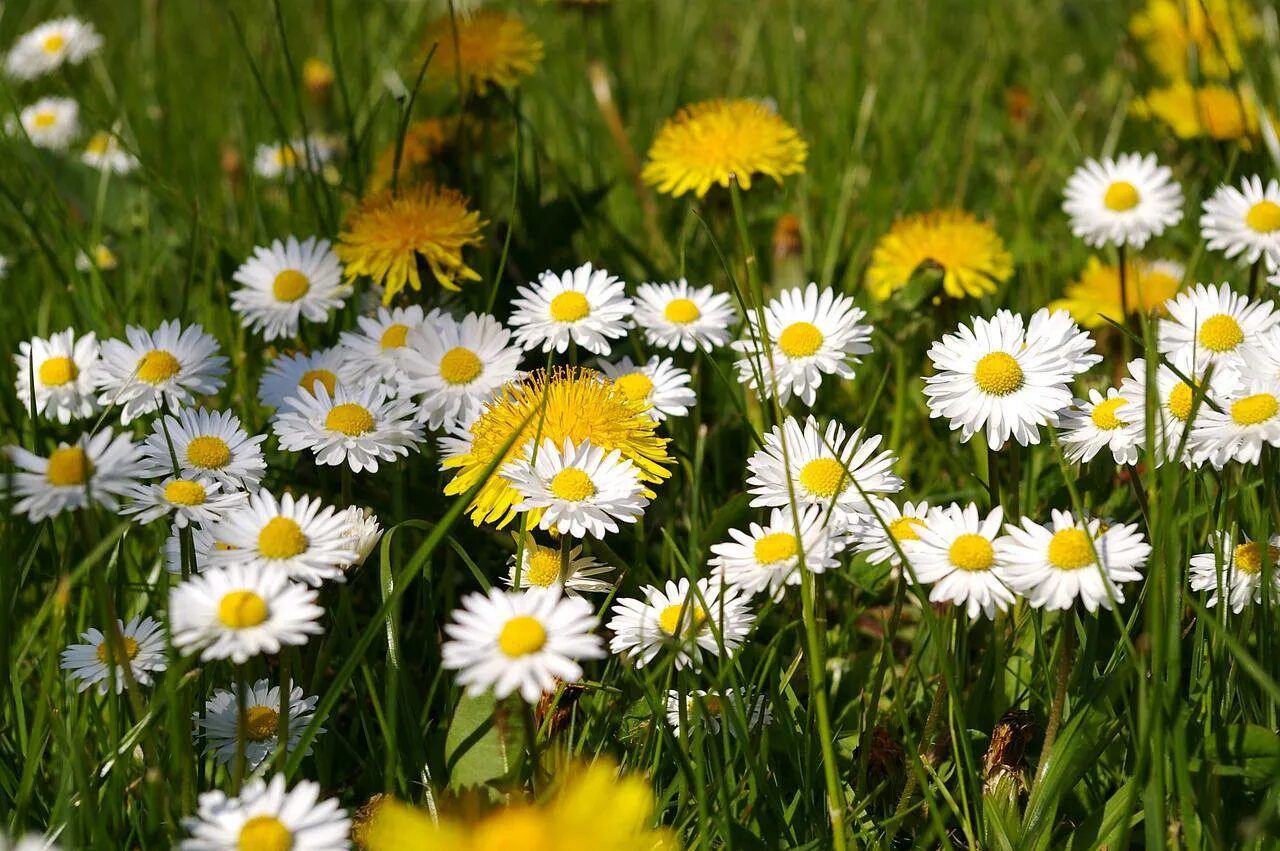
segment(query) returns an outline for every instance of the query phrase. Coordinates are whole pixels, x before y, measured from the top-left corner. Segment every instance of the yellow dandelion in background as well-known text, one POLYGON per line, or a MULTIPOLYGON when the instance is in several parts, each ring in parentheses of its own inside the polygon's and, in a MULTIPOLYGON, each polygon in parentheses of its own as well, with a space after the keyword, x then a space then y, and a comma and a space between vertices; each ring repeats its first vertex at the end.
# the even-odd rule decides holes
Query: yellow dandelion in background
POLYGON ((1213 79, 1227 79, 1242 66, 1241 46, 1256 41, 1260 34, 1259 20, 1247 3, 1236 0, 1148 0, 1147 6, 1130 20, 1130 32, 1142 45, 1148 58, 1160 73, 1172 81, 1186 80, 1191 76, 1189 64, 1193 49, 1201 76, 1213 79))
POLYGON ((309 57, 304 62, 302 68, 302 76, 305 87, 313 97, 321 98, 327 95, 335 81, 334 71, 331 65, 317 57, 309 57))
POLYGON ((1246 89, 1237 90, 1219 85, 1211 85, 1195 88, 1183 81, 1167 87, 1151 91, 1143 98, 1134 101, 1132 109, 1139 117, 1156 119, 1168 125, 1178 138, 1187 139, 1205 136, 1218 140, 1242 140, 1246 142, 1259 134, 1259 113, 1252 92, 1246 89))
POLYGON ((642 174, 643 179, 661 192, 678 197, 691 189, 701 199, 714 183, 727 188, 731 179, 736 179, 743 189, 750 189, 753 174, 763 174, 780 183, 784 176, 803 173, 808 147, 794 128, 764 104, 752 99, 706 101, 688 105, 661 127, 651 147, 642 174))
POLYGON ((975 297, 995 291, 998 285, 1008 280, 1013 272, 1012 257, 990 223, 977 220, 971 213, 961 210, 943 210, 910 215, 897 221, 886 235, 876 245, 866 277, 866 285, 875 299, 885 300, 895 291, 905 286, 920 267, 941 272, 945 293, 954 298, 975 297))
POLYGON ((345 265, 348 279, 366 275, 385 287, 385 302, 389 303, 407 284, 415 290, 421 289, 418 260, 425 262, 438 282, 448 290, 458 290, 457 280, 479 280, 480 276, 465 263, 462 254, 465 246, 477 246, 483 241, 479 230, 484 224, 478 213, 468 209, 466 198, 453 189, 423 184, 394 195, 388 190, 378 191, 364 200, 348 214, 334 250, 345 265))
MULTIPOLYGON (((462 122, 456 117, 433 117, 410 124, 406 130, 401 155, 399 170, 399 184, 412 185, 423 181, 428 176, 428 167, 457 143, 462 122)), ((376 160, 371 182, 376 190, 390 185, 395 165, 396 142, 394 140, 385 147, 376 160)))
POLYGON ((516 17, 497 10, 483 9, 466 19, 459 18, 456 23, 447 16, 429 26, 423 43, 424 51, 436 46, 432 72, 437 79, 451 80, 460 75, 465 87, 483 96, 491 85, 508 89, 516 87, 523 78, 533 73, 544 54, 543 42, 516 17))
POLYGON ((1183 282, 1185 271, 1181 264, 1165 260, 1151 262, 1132 260, 1127 263, 1123 303, 1121 297, 1119 265, 1106 263, 1096 256, 1090 257, 1079 279, 1067 285, 1063 297, 1050 303, 1050 310, 1066 309, 1083 328, 1092 329, 1107 326, 1104 316, 1120 322, 1125 307, 1129 314, 1164 314, 1164 302, 1176 295, 1183 282))
MULTIPOLYGON (((606 450, 617 450, 636 465, 642 482, 657 483, 668 477, 673 463, 665 448, 669 440, 656 434, 657 421, 648 416, 645 403, 634 401, 598 372, 587 369, 557 367, 549 373, 538 369, 526 379, 506 385, 499 396, 487 404, 470 427, 469 436, 456 451, 443 458, 442 468, 459 470, 443 491, 448 495, 463 494, 483 478, 486 470, 516 432, 523 429, 506 454, 504 463, 526 458, 528 448, 536 436, 561 446, 567 438, 579 445, 584 439, 606 450)), ((522 501, 517 491, 495 472, 487 478, 470 508, 473 523, 494 522, 501 528, 515 516, 512 506, 522 501)), ((541 513, 530 512, 530 523, 537 521, 541 513)), ((647 489, 644 494, 651 499, 656 495, 647 489)))

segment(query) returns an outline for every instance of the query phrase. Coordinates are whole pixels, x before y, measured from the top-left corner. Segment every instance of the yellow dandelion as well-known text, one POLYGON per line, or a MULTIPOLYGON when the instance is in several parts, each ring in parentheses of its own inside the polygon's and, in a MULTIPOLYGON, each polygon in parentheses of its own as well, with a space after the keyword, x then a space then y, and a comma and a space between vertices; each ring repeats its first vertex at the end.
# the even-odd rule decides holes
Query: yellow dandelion
POLYGON ((1244 89, 1238 90, 1218 85, 1212 85, 1196 88, 1183 81, 1168 87, 1154 90, 1132 104, 1134 113, 1140 117, 1157 119, 1168 125, 1179 138, 1188 139, 1205 136, 1218 140, 1241 140, 1246 142, 1259 134, 1259 116, 1257 106, 1251 91, 1244 89))
POLYGON ((1129 314, 1163 314, 1165 302, 1177 294, 1184 277, 1184 267, 1176 262, 1163 260, 1152 262, 1133 260, 1127 262, 1123 303, 1121 297, 1119 265, 1104 263, 1100 258, 1092 256, 1078 279, 1067 285, 1063 297, 1049 304, 1051 310, 1066 309, 1082 327, 1092 329, 1108 325, 1103 316, 1120 322, 1125 307, 1129 314))
POLYGON ((477 246, 483 241, 479 229, 486 224, 477 213, 468 209, 466 198, 454 190, 429 184, 423 184, 396 194, 384 189, 366 198, 348 214, 335 251, 346 266, 347 277, 368 276, 385 287, 385 302, 389 303, 407 284, 415 290, 421 289, 418 260, 425 262, 436 280, 446 289, 458 290, 457 280, 479 280, 480 276, 465 263, 462 253, 465 246, 477 246))
POLYGON ((1247 3, 1235 0, 1148 0, 1147 6, 1130 20, 1130 32, 1140 41, 1149 60, 1164 76, 1173 81, 1185 80, 1190 76, 1189 57, 1194 52, 1201 76, 1213 79, 1227 79, 1242 67, 1241 46, 1257 40, 1261 32, 1259 20, 1247 3))
POLYGON ((302 84, 307 87, 307 91, 313 98, 321 98, 328 94, 333 85, 333 66, 317 56, 310 56, 302 65, 302 84))
POLYGON ((793 127, 762 103, 753 100, 737 99, 704 101, 686 106, 661 127, 649 151, 641 177, 662 192, 677 197, 691 190, 701 199, 714 183, 727 188, 732 178, 744 189, 749 189, 754 174, 764 174, 780 184, 784 176, 803 173, 808 147, 793 127))
POLYGON ((483 96, 491 85, 508 89, 516 87, 523 78, 532 74, 544 55, 543 43, 519 18, 497 10, 481 9, 468 18, 456 20, 456 38, 454 21, 447 16, 430 25, 424 40, 424 51, 436 45, 436 52, 432 61, 434 77, 446 81, 461 76, 464 86, 483 96))
MULTIPOLYGON (((635 464, 643 481, 655 484, 670 476, 669 466, 674 463, 665 449, 669 439, 657 436, 657 421, 648 416, 645 403, 634 401, 599 373, 589 369, 556 367, 549 373, 539 369, 525 379, 508 384, 471 425, 466 448, 443 460, 442 468, 459 470, 443 491, 450 496, 464 493, 481 480, 487 469, 518 429, 523 429, 504 457, 503 464, 526 458, 527 448, 537 435, 561 445, 568 438, 578 444, 587 439, 606 450, 616 450, 635 464)), ((512 506, 521 501, 519 494, 500 475, 489 475, 470 508, 473 523, 494 522, 501 528, 515 516, 512 506)), ((530 521, 536 521, 541 514, 530 513, 530 521)))
POLYGON ((971 213, 961 210, 940 210, 911 215, 897 221, 890 230, 876 245, 866 276, 866 285, 875 299, 885 300, 895 291, 905 286, 920 267, 941 272, 944 291, 953 298, 974 297, 993 292, 1013 275, 1012 257, 990 223, 977 220, 971 213))
MULTIPOLYGON (((433 117, 410 124, 406 130, 401 154, 399 181, 400 185, 413 185, 427 179, 429 166, 456 144, 462 124, 457 117, 433 117)), ((376 190, 390 185, 395 165, 396 142, 394 140, 385 147, 376 160, 371 182, 376 190)))

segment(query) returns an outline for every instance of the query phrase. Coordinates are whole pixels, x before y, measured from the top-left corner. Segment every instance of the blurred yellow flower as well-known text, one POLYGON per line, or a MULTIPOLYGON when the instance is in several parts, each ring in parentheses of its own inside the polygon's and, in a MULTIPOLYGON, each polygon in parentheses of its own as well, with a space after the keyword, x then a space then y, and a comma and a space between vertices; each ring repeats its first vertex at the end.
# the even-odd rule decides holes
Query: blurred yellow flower
MULTIPOLYGON (((1093 329, 1107 325, 1104 316, 1121 322, 1123 313, 1118 265, 1106 263, 1094 255, 1088 261, 1078 280, 1067 285, 1063 297, 1048 304, 1051 310, 1067 310, 1082 327, 1093 329)), ((1184 278, 1184 267, 1179 263, 1163 260, 1152 262, 1132 260, 1127 263, 1123 304, 1131 315, 1137 314, 1164 313, 1164 303, 1177 294, 1184 278)))
POLYGON ((753 174, 763 174, 780 183, 784 176, 803 173, 808 148, 795 129, 763 103, 754 100, 738 99, 705 101, 686 106, 660 128, 651 147, 642 174, 643 179, 661 192, 678 197, 691 189, 699 197, 703 197, 714 183, 728 188, 731 179, 736 179, 743 189, 750 189, 753 174))
POLYGON ((455 36, 455 21, 447 16, 438 20, 429 27, 423 42, 424 52, 436 45, 436 52, 429 72, 438 79, 449 81, 460 75, 465 87, 483 96, 491 85, 503 88, 515 88, 524 77, 531 75, 544 56, 543 42, 516 17, 497 10, 481 9, 469 17, 457 19, 455 36))
POLYGON ((1008 280, 1013 272, 1012 257, 990 223, 977 220, 971 213, 961 210, 941 210, 910 215, 897 221, 876 245, 866 276, 866 285, 875 299, 886 300, 895 291, 905 286, 920 267, 940 271, 945 293, 954 298, 975 297, 995 291, 998 285, 1008 280))
POLYGON ((1247 3, 1240 0, 1148 0, 1146 7, 1131 18, 1130 31, 1142 44, 1147 57, 1163 75, 1173 81, 1189 79, 1192 50, 1202 76, 1213 79, 1226 79, 1241 68, 1241 46, 1257 40, 1260 33, 1259 20, 1247 3))
POLYGON ((1218 85, 1211 85, 1195 88, 1183 81, 1168 87, 1151 91, 1145 97, 1134 101, 1132 108, 1136 116, 1156 119, 1168 125, 1179 138, 1187 139, 1205 136, 1218 140, 1240 140, 1246 142, 1259 134, 1259 114, 1252 92, 1246 89, 1238 90, 1218 85))
MULTIPOLYGON (((444 153, 456 144, 462 123, 457 117, 433 117, 410 124, 406 130, 401 157, 399 176, 399 185, 412 185, 426 180, 428 166, 444 153)), ((395 163, 396 142, 392 140, 377 157, 371 181, 373 188, 380 189, 390 185, 395 163)))
POLYGON ((302 68, 302 74, 304 85, 310 94, 317 98, 324 97, 329 91, 335 80, 333 68, 326 62, 316 57, 310 57, 304 61, 302 68))

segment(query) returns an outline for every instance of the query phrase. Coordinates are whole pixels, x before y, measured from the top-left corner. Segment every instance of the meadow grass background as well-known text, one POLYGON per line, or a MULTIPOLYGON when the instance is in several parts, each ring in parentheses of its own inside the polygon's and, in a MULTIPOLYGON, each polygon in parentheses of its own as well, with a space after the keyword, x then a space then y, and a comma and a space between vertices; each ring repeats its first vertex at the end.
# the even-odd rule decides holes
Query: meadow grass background
MULTIPOLYGON (((1058 296, 1090 256, 1059 212, 1061 185, 1085 156, 1149 149, 1173 166, 1193 209, 1219 183, 1276 170, 1263 151, 1173 140, 1166 130, 1126 115, 1128 99, 1154 82, 1124 31, 1134 3, 925 0, 620 0, 599 11, 511 3, 546 44, 546 60, 516 92, 471 105, 483 125, 473 147, 444 166, 489 222, 474 265, 486 278, 447 303, 504 317, 516 283, 590 259, 634 283, 680 277, 746 289, 726 193, 676 201, 642 192, 592 88, 592 68, 607 81, 632 156, 642 157, 658 125, 684 103, 719 96, 771 97, 810 145, 806 174, 745 194, 751 236, 770 290, 812 279, 857 294, 873 243, 902 213, 960 205, 993 221, 1015 257, 1016 276, 995 295, 978 301, 871 305, 876 347, 853 382, 824 386, 815 412, 884 434, 907 483, 903 498, 988 503, 986 449, 958 445, 928 413, 920 384, 928 344, 962 320, 1004 306, 1027 313, 1058 296), (774 229, 784 214, 799 217, 799 250, 774 253, 774 229)), ((1150 576, 1112 616, 1045 615, 1021 605, 992 624, 922 605, 923 593, 854 558, 816 584, 843 817, 851 847, 1273 847, 1280 834, 1280 655, 1272 602, 1229 620, 1186 589, 1186 562, 1211 529, 1238 518, 1256 538, 1279 526, 1275 454, 1247 474, 1145 469, 1150 576), (1026 796, 1007 783, 984 785, 983 753, 1002 714, 1027 711, 1026 796), (1052 761, 1039 765, 1066 631, 1077 645, 1052 761)), ((153 2, 8 2, 0 19, 0 44, 57 13, 91 18, 107 45, 88 65, 1 94, 5 113, 47 91, 76 96, 87 131, 122 123, 144 166, 135 176, 115 179, 5 138, 0 166, 0 251, 12 261, 3 287, 0 351, 71 325, 107 338, 172 317, 202 324, 233 358, 224 402, 256 433, 269 429, 254 397, 266 350, 229 311, 229 276, 254 246, 289 234, 331 237, 402 120, 389 75, 413 87, 422 30, 443 11, 437 2, 153 2), (308 129, 346 137, 338 181, 263 182, 252 174, 252 148, 308 129), (331 61, 340 77, 327 104, 308 98, 298 79, 306 56, 331 61), (76 254, 105 240, 120 260, 113 271, 76 272, 76 254)), ((192 753, 187 715, 236 674, 228 663, 186 664, 146 694, 146 705, 76 693, 57 668, 57 654, 85 628, 105 623, 96 576, 124 615, 158 612, 167 596, 162 523, 142 528, 103 513, 30 524, 5 510, 0 526, 0 822, 16 829, 63 825, 66 848, 166 848, 197 794, 226 780, 192 753)), ((503 575, 511 536, 456 522, 431 450, 356 481, 352 497, 397 530, 347 585, 325 588, 326 636, 282 657, 326 714, 312 756, 290 758, 290 775, 314 778, 351 808, 381 790, 446 807, 513 792, 537 776, 525 758, 520 713, 464 700, 439 665, 440 628, 461 595, 503 575), (390 585, 403 595, 379 618, 390 585)), ((824 848, 833 844, 800 606, 797 594, 763 606, 754 636, 737 659, 697 675, 599 662, 543 727, 542 762, 607 753, 651 777, 660 812, 691 847, 824 848), (672 736, 663 719, 666 690, 745 686, 768 697, 775 721, 763 734, 672 736)), ((667 427, 680 465, 639 527, 590 549, 623 570, 622 594, 667 576, 704 575, 708 548, 749 518, 743 470, 764 412, 745 400, 723 354, 698 362, 696 413, 667 427)), ((1023 453, 1019 481, 1004 481, 1004 498, 1039 520, 1052 508, 1085 507, 1130 522, 1144 519, 1130 487, 1107 462, 1069 470, 1050 445, 1023 453)), ((1192 216, 1148 251, 1186 261, 1189 280, 1243 282, 1240 271, 1204 254, 1192 216)), ((267 484, 340 501, 339 473, 273 448, 267 484)), ((30 421, 12 393, 0 394, 3 441, 46 449, 73 430, 30 421)), ((446 75, 431 68, 413 107, 415 119, 457 109, 446 75)), ((1248 65, 1266 103, 1275 104, 1277 43, 1269 35, 1248 65)), ((356 299, 328 326, 309 330, 307 343, 329 345, 353 320, 356 299)), ((280 673, 259 659, 249 675, 280 673)))

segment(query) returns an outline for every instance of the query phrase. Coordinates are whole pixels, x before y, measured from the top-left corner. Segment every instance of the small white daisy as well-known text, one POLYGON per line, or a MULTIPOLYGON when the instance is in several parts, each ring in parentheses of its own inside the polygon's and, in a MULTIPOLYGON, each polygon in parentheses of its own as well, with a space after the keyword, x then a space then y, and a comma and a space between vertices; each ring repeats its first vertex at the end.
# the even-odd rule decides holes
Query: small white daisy
POLYGON ((1273 379, 1250 379, 1241 382, 1234 393, 1224 399, 1218 411, 1207 407, 1201 409, 1186 444, 1194 462, 1201 463, 1207 461, 1220 470, 1229 460, 1245 464, 1259 464, 1263 445, 1280 446, 1280 382, 1273 379))
POLYGON ((297 394, 299 390, 314 394, 317 386, 322 386, 331 397, 336 393, 338 387, 346 383, 342 379, 348 354, 339 346, 309 353, 280 354, 268 365, 260 381, 258 395, 259 401, 264 407, 283 408, 286 399, 297 394))
POLYGON ((602 640, 592 632, 599 623, 590 606, 580 597, 562 597, 555 588, 531 588, 523 593, 492 589, 487 595, 475 592, 464 597, 444 631, 448 637, 442 648, 442 665, 457 672, 456 682, 474 696, 492 689, 499 700, 517 691, 525 702, 534 703, 544 694, 556 690, 557 680, 572 683, 580 680, 583 672, 579 661, 605 657, 602 640))
POLYGON ((136 485, 129 493, 134 501, 120 509, 121 515, 132 516, 139 523, 145 524, 172 514, 175 527, 181 529, 194 522, 207 526, 215 523, 229 511, 243 503, 248 497, 243 491, 222 491, 222 484, 208 477, 182 478, 170 476, 162 482, 136 485))
MULTIPOLYGON (((694 689, 685 696, 686 714, 688 720, 701 726, 712 734, 719 734, 723 723, 733 735, 741 734, 737 724, 727 718, 731 714, 739 711, 743 714, 747 733, 751 734, 772 723, 772 714, 763 695, 758 696, 754 701, 747 700, 747 690, 742 688, 720 692, 694 689)), ((667 720, 677 737, 681 736, 679 692, 670 689, 667 704, 667 720)))
POLYGON ((126 340, 110 339, 102 344, 102 360, 98 383, 100 388, 99 403, 105 406, 122 406, 121 420, 124 424, 165 404, 173 408, 191 404, 197 395, 216 394, 224 385, 222 377, 227 371, 227 358, 220 355, 218 343, 196 323, 183 328, 177 320, 163 322, 154 333, 132 325, 126 328, 126 340))
POLYGON ((699 287, 690 286, 684 278, 674 283, 647 283, 637 286, 635 302, 635 323, 642 331, 648 344, 661 348, 693 352, 700 348, 707 353, 724 345, 730 340, 730 326, 737 321, 737 314, 730 301, 730 294, 715 293, 710 285, 699 287))
POLYGON ((45 97, 20 110, 16 121, 11 118, 6 122, 6 129, 10 135, 24 134, 35 147, 58 151, 65 151, 79 131, 79 105, 74 99, 63 97, 45 97))
POLYGON ((820 506, 812 505, 794 513, 790 509, 776 508, 769 512, 769 524, 750 523, 745 533, 735 528, 728 531, 733 540, 711 546, 714 557, 707 562, 716 580, 739 589, 749 596, 765 590, 775 600, 781 600, 789 585, 800 585, 800 564, 803 557, 805 570, 818 574, 839 567, 839 556, 849 541, 843 519, 833 516, 828 523, 827 511, 820 506))
POLYGON ((278 500, 269 490, 263 489, 250 497, 246 504, 226 514, 221 521, 209 530, 222 547, 215 547, 208 555, 210 563, 216 565, 244 565, 259 567, 273 575, 278 574, 316 587, 326 580, 346 581, 342 568, 357 559, 357 539, 350 534, 349 519, 345 512, 323 504, 319 499, 305 496, 297 499, 287 492, 278 500))
POLYGON ((61 851, 61 846, 57 845, 54 841, 35 834, 29 834, 21 835, 17 840, 10 842, 4 835, 0 833, 0 851, 61 851))
MULTIPOLYGON (((1155 454, 1158 466, 1181 452, 1184 460, 1191 464, 1192 455, 1185 451, 1184 436, 1194 410, 1196 422, 1215 405, 1219 406, 1236 391, 1241 380, 1238 371, 1226 362, 1214 365, 1204 352, 1195 358, 1190 351, 1184 351, 1169 359, 1171 364, 1161 363, 1157 366, 1154 416, 1155 454)), ((1136 413, 1130 417, 1130 429, 1134 440, 1140 448, 1146 446, 1145 413, 1147 409, 1146 373, 1147 365, 1145 359, 1136 359, 1127 365, 1128 375, 1121 383, 1120 394, 1127 401, 1128 409, 1136 413)))
POLYGON ((355 506, 350 506, 342 512, 345 526, 344 536, 354 545, 354 556, 351 561, 342 566, 346 572, 363 564, 381 539, 383 532, 376 515, 370 510, 355 506))
POLYGON ((34 411, 66 425, 73 420, 91 417, 98 409, 95 392, 99 359, 99 344, 93 331, 77 338, 74 329, 68 328, 45 339, 38 337, 19 343, 19 354, 15 356, 17 379, 17 396, 26 412, 32 409, 32 378, 35 386, 34 411))
POLYGON ((810 283, 807 287, 783 291, 764 307, 765 331, 761 333, 758 314, 749 311, 742 338, 732 344, 732 348, 745 356, 736 361, 739 381, 767 398, 777 393, 779 403, 786 404, 793 394, 806 405, 812 405, 825 374, 851 380, 861 355, 871 353, 871 327, 858 322, 867 314, 848 297, 810 283))
POLYGON ((1237 258, 1243 264, 1251 264, 1262 260, 1268 270, 1275 271, 1280 265, 1280 183, 1271 178, 1264 186, 1261 177, 1254 176, 1243 179, 1239 189, 1225 185, 1219 186, 1204 204, 1200 225, 1208 250, 1221 250, 1227 258, 1237 258))
POLYGON ((513 311, 509 323, 515 330, 516 342, 528 351, 540 347, 543 352, 566 352, 571 342, 596 355, 608 355, 612 349, 609 340, 625 336, 633 310, 633 302, 625 295, 623 282, 603 269, 594 269, 590 262, 558 275, 549 271, 542 273, 534 287, 518 287, 518 297, 513 300, 513 311))
POLYGON ((201 650, 200 660, 230 659, 238 665, 261 653, 277 653, 282 646, 306 644, 310 636, 323 632, 319 620, 325 612, 316 602, 317 591, 290 580, 285 572, 255 564, 236 563, 226 567, 212 567, 179 583, 170 591, 169 610, 171 635, 174 647, 186 655, 201 650))
POLYGON ((299 171, 306 170, 319 171, 321 167, 332 158, 334 151, 331 146, 317 140, 308 141, 300 138, 272 144, 261 144, 255 149, 254 168, 256 175, 270 180, 279 179, 291 182, 299 171))
POLYGON ((1075 399, 1072 407, 1062 413, 1059 439, 1065 450, 1066 459, 1073 462, 1089 462, 1104 448, 1109 449, 1116 464, 1131 465, 1136 463, 1140 452, 1141 435, 1132 427, 1134 420, 1142 420, 1142 409, 1134 406, 1115 388, 1108 388, 1105 395, 1094 388, 1088 391, 1088 399, 1075 399))
POLYGON ((1123 154, 1118 159, 1088 160, 1074 172, 1066 184, 1063 208, 1070 219, 1073 234, 1091 246, 1099 247, 1109 243, 1121 246, 1130 245, 1140 249, 1152 237, 1177 224, 1182 218, 1182 193, 1169 168, 1160 165, 1154 155, 1123 154))
POLYGON ((1280 323, 1280 312, 1275 312, 1271 301, 1251 302, 1247 297, 1233 292, 1225 282, 1216 287, 1200 283, 1165 303, 1168 317, 1159 323, 1159 349, 1161 353, 1176 354, 1182 352, 1197 355, 1202 353, 1215 363, 1225 359, 1234 360, 1246 357, 1262 335, 1280 323))
POLYGON ((924 525, 917 528, 918 537, 902 544, 911 569, 907 576, 921 583, 933 585, 929 597, 932 603, 950 602, 965 608, 970 619, 977 619, 981 614, 993 620, 996 612, 1007 610, 1015 598, 1003 579, 1005 565, 995 545, 1003 519, 1003 510, 998 506, 984 518, 980 516, 976 506, 971 503, 963 507, 956 504, 931 509, 924 525))
POLYGON ((173 474, 175 458, 182 477, 186 478, 209 477, 221 483, 226 490, 243 489, 256 492, 266 469, 262 448, 266 435, 249 436, 244 430, 238 417, 229 411, 211 411, 203 409, 183 408, 176 417, 168 414, 155 422, 143 445, 144 463, 147 475, 160 476, 173 474))
MULTIPOLYGON (((613 567, 600 563, 590 556, 582 554, 582 546, 575 545, 569 550, 568 581, 561 583, 561 553, 559 548, 539 545, 529 534, 523 548, 520 575, 520 589, 560 587, 568 596, 590 593, 607 593, 613 589, 614 582, 601 578, 613 572, 613 567)), ((508 558, 508 570, 504 580, 508 586, 514 588, 516 583, 516 554, 508 558)))
MULTIPOLYGON (((279 725, 281 712, 284 707, 280 687, 265 679, 259 679, 247 690, 244 711, 246 726, 245 757, 248 768, 251 772, 274 753, 279 743, 279 725)), ((203 716, 197 713, 194 719, 199 730, 205 739, 205 753, 214 755, 217 765, 228 765, 234 761, 239 734, 240 705, 235 690, 217 689, 206 703, 203 716)), ((290 692, 288 710, 288 750, 294 750, 306 726, 310 723, 318 698, 306 695, 302 688, 293 685, 290 692)))
POLYGON ((232 293, 232 308, 241 315, 243 324, 249 329, 261 332, 265 340, 297 336, 302 317, 311 322, 324 322, 332 310, 341 306, 351 292, 351 288, 343 284, 341 263, 327 240, 312 237, 300 242, 292 235, 284 242, 275 239, 269 247, 256 246, 252 255, 233 273, 233 280, 242 286, 232 293))
POLYGON ((71 680, 78 681, 77 692, 83 692, 96 685, 99 694, 105 694, 113 688, 118 695, 126 688, 126 677, 122 666, 127 662, 133 679, 137 684, 145 686, 152 684, 152 673, 166 670, 165 635, 159 622, 151 618, 134 617, 127 623, 117 620, 117 634, 109 638, 96 628, 87 629, 81 636, 86 643, 69 645, 61 654, 61 666, 71 680))
POLYGON ((1112 609, 1112 600, 1122 604, 1125 599, 1119 583, 1139 580, 1151 550, 1135 524, 1103 523, 1098 517, 1078 522, 1070 512, 1053 510, 1051 527, 1043 526, 1026 517, 1022 518, 1022 525, 1006 524, 1006 536, 996 542, 998 558, 1004 565, 1003 578, 1012 590, 1024 596, 1033 607, 1066 610, 1079 598, 1091 614, 1100 607, 1112 609))
POLYGON ((351 820, 335 799, 321 799, 321 788, 317 783, 303 780, 287 791, 284 774, 277 774, 268 782, 258 779, 247 782, 237 798, 230 798, 221 791, 203 792, 199 798, 197 815, 183 819, 183 826, 192 836, 179 844, 180 851, 345 851, 350 848, 351 820))
POLYGON ((403 308, 379 307, 376 317, 357 316, 359 331, 342 331, 340 346, 344 356, 343 373, 339 376, 343 383, 361 384, 373 380, 395 384, 402 380, 400 365, 410 332, 436 320, 440 315, 436 309, 425 315, 420 305, 413 305, 403 308))
POLYGON ((614 604, 608 628, 614 633, 609 649, 640 668, 646 666, 665 648, 674 653, 676 668, 700 669, 704 655, 733 657, 749 632, 756 618, 749 606, 749 598, 736 589, 705 578, 698 581, 695 591, 687 578, 668 582, 662 587, 642 586, 643 599, 621 598, 614 604))
POLYGON ((1036 345, 1055 352, 1063 359, 1072 375, 1079 375, 1104 360, 1101 355, 1094 353, 1095 343, 1090 334, 1079 326, 1068 311, 1040 308, 1031 317, 1027 324, 1026 339, 1028 345, 1036 345))
POLYGON ((423 426, 414 420, 416 405, 409 399, 388 400, 383 384, 371 382, 353 391, 340 386, 331 398, 322 384, 314 385, 316 396, 302 391, 284 401, 286 410, 276 416, 272 424, 281 449, 296 452, 312 450, 319 465, 340 465, 346 462, 354 472, 378 472, 379 461, 391 462, 419 450, 419 444, 425 439, 423 426))
POLYGON ((136 170, 140 164, 135 156, 123 148, 117 136, 111 131, 99 131, 90 137, 81 155, 81 161, 91 167, 108 174, 126 175, 136 170))
POLYGON ((83 250, 77 253, 74 263, 75 267, 78 271, 88 273, 92 271, 104 272, 116 269, 119 264, 119 259, 106 243, 98 243, 89 250, 83 250))
MULTIPOLYGON (((1190 586, 1193 590, 1211 592, 1206 605, 1211 608, 1217 605, 1225 595, 1234 613, 1239 614, 1251 603, 1260 603, 1262 599, 1262 577, 1264 553, 1260 543, 1246 538, 1239 544, 1234 544, 1232 535, 1219 530, 1211 534, 1209 540, 1210 552, 1193 555, 1190 560, 1190 586)), ((1280 534, 1271 537, 1266 556, 1271 566, 1273 583, 1280 594, 1280 534)))
POLYGON ((875 513, 869 509, 864 520, 852 530, 852 547, 854 552, 864 556, 869 564, 889 563, 894 568, 901 566, 901 557, 899 551, 904 549, 906 542, 919 539, 919 530, 927 526, 928 503, 923 501, 916 503, 906 502, 900 507, 890 499, 876 498, 869 501, 875 513))
POLYGON ((614 364, 604 361, 599 362, 602 370, 627 399, 647 405, 646 413, 650 418, 660 421, 673 417, 687 416, 690 407, 696 403, 696 395, 690 387, 691 377, 688 371, 675 366, 672 359, 653 356, 643 365, 636 364, 627 356, 614 364))
POLYGON ((31 80, 49 73, 65 65, 79 65, 101 48, 103 40, 92 24, 69 16, 46 21, 19 37, 5 58, 5 72, 15 80, 31 80))
POLYGON ((576 446, 568 438, 560 448, 550 439, 546 439, 530 460, 517 461, 503 468, 501 474, 522 497, 522 502, 514 507, 519 511, 542 511, 537 527, 573 537, 591 536, 597 538, 619 531, 618 521, 632 524, 642 515, 649 502, 637 468, 616 449, 608 452, 586 440, 576 446))
POLYGON ((114 512, 118 508, 117 497, 128 493, 132 488, 140 455, 139 449, 125 432, 116 436, 108 427, 93 435, 84 434, 73 444, 62 442, 46 459, 17 446, 9 446, 6 451, 18 471, 13 477, 15 495, 20 499, 13 507, 14 513, 26 514, 33 523, 66 511, 78 511, 95 502, 114 512))

